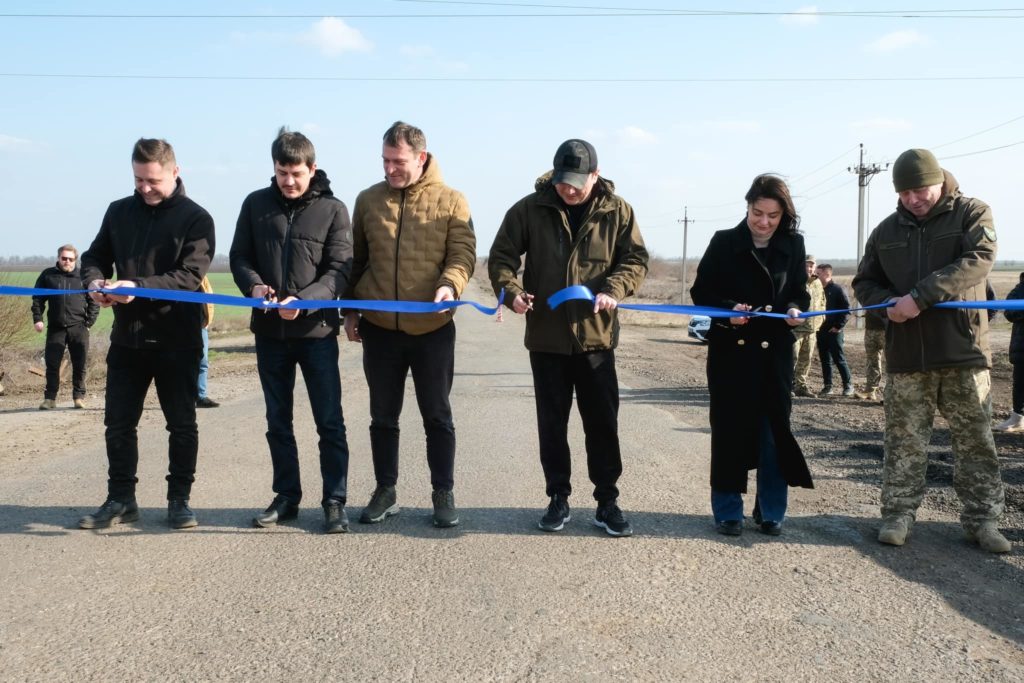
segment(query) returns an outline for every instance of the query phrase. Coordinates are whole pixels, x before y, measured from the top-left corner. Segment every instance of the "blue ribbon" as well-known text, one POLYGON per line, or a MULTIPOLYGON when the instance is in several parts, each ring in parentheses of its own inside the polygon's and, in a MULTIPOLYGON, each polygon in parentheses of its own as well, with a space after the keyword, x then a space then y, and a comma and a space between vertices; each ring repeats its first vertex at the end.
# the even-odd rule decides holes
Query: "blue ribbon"
POLYGON ((396 301, 386 300, 297 300, 284 304, 256 298, 177 290, 142 288, 125 288, 82 290, 53 289, 11 286, 0 286, 0 295, 29 296, 45 296, 82 294, 92 291, 125 296, 190 303, 248 307, 256 309, 289 309, 306 310, 335 308, 403 313, 435 313, 469 305, 486 315, 494 315, 502 305, 504 296, 502 292, 495 307, 487 307, 474 301, 464 300, 437 302, 396 301))
MULTIPOLYGON (((712 307, 669 304, 623 304, 618 304, 618 308, 681 315, 701 315, 713 318, 748 317, 763 317, 785 319, 791 317, 784 313, 760 311, 737 311, 712 307)), ((1006 310, 1024 310, 1024 300, 993 300, 991 301, 953 301, 937 303, 933 307, 951 309, 956 308, 1006 310)), ((577 300, 593 302, 596 296, 585 286, 576 285, 562 289, 549 297, 548 304, 553 310, 566 301, 577 300)), ((801 312, 797 317, 802 318, 851 313, 862 311, 887 308, 893 305, 892 301, 863 307, 823 311, 801 312)))

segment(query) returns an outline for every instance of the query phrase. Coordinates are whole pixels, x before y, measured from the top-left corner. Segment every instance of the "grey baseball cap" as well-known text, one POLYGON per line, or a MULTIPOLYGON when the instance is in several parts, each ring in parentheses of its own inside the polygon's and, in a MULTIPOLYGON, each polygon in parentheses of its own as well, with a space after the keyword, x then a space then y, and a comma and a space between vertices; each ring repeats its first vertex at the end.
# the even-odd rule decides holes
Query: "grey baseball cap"
POLYGON ((585 185, 589 174, 598 170, 598 164, 596 151, 590 143, 579 139, 570 139, 561 144, 555 154, 553 165, 554 172, 552 179, 553 184, 565 183, 581 190, 585 185))

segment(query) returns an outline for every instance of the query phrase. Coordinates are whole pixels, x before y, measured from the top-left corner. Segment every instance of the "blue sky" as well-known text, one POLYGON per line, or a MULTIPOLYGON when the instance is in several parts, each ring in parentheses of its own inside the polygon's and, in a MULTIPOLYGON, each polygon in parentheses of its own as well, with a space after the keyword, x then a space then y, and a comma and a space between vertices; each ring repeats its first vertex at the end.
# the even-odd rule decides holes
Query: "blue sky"
MULTIPOLYGON (((161 4, 40 0, 3 3, 5 14, 175 15, 156 18, 0 17, 0 192, 3 255, 49 254, 66 240, 87 247, 109 202, 132 192, 130 149, 137 137, 164 137, 175 146, 189 194, 212 213, 217 223, 218 253, 227 253, 242 198, 271 179, 270 143, 282 123, 310 135, 336 194, 351 206, 358 192, 381 179, 380 136, 398 118, 422 127, 448 183, 466 193, 475 218, 479 254, 485 255, 507 207, 530 191, 563 139, 582 136, 596 145, 602 173, 634 207, 648 246, 658 256, 681 255, 683 206, 691 219, 688 256, 698 258, 715 230, 734 226, 744 214, 743 195, 756 173, 774 171, 791 180, 809 250, 825 260, 856 256, 857 190, 853 167, 863 142, 867 162, 884 164, 909 147, 931 147, 968 193, 992 205, 1000 238, 1000 259, 1024 259, 1024 237, 1015 203, 1024 185, 1024 66, 1021 59, 1024 11, 973 9, 967 2, 829 3, 651 1, 636 5, 662 11, 640 16, 623 1, 503 3, 375 2, 178 2, 161 4), (828 13, 886 11, 893 8, 924 16, 839 16, 828 13), (716 16, 680 15, 681 10, 715 10, 716 16), (225 18, 183 18, 188 15, 237 15, 225 18), (556 16, 585 13, 620 16, 556 16)), ((890 174, 882 171, 870 183, 869 229, 896 207, 890 174)))

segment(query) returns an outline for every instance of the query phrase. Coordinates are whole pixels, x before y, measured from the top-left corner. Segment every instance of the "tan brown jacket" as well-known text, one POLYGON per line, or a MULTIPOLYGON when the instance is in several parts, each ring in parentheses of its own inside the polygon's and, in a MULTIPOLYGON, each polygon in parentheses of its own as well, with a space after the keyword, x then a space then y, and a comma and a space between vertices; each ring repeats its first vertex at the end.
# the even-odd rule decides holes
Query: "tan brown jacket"
MULTIPOLYGON (((344 298, 432 302, 438 288, 447 285, 460 297, 474 270, 476 261, 476 243, 470 211, 464 195, 444 184, 437 160, 429 153, 423 174, 411 187, 400 190, 392 189, 385 180, 362 191, 356 199, 352 219, 354 256, 350 288, 344 298)), ((364 311, 363 316, 374 325, 415 335, 431 332, 447 324, 452 318, 452 312, 415 314, 364 311)))

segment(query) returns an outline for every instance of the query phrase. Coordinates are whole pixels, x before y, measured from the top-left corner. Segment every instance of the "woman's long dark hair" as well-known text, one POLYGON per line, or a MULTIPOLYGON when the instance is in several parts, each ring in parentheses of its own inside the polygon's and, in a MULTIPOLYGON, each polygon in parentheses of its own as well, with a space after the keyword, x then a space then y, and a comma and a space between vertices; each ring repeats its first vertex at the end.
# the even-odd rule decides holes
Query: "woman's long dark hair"
POLYGON ((793 234, 798 232, 800 220, 795 208, 788 186, 780 176, 774 174, 766 173, 756 177, 745 196, 748 207, 760 199, 772 199, 777 201, 783 209, 784 216, 778 227, 786 233, 793 234))

